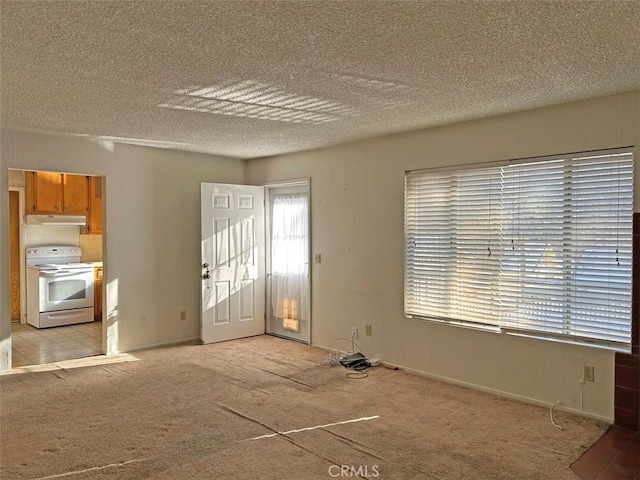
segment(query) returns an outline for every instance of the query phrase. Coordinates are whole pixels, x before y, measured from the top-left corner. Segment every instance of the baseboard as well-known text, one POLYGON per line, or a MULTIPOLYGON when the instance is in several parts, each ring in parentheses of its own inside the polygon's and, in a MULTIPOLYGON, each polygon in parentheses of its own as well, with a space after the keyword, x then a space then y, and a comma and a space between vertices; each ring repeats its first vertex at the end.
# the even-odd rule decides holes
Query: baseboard
MULTIPOLYGON (((428 378, 450 384, 464 387, 502 397, 519 401, 525 403, 548 408, 552 407, 556 404, 538 399, 487 387, 434 374, 429 373, 399 365, 383 362, 384 365, 394 366, 411 373, 428 378)), ((558 405, 554 407, 554 411, 561 411, 597 420, 609 424, 613 424, 613 418, 579 410, 562 405, 558 405)))
MULTIPOLYGON (((464 387, 498 396, 515 400, 525 403, 548 408, 553 407, 554 403, 547 402, 542 400, 487 387, 430 373, 415 369, 387 362, 381 362, 384 365, 396 367, 410 373, 441 382, 464 387)), ((558 405, 554 407, 555 411, 561 411, 597 420, 611 425, 615 422, 613 418, 579 410, 562 405, 558 405)), ((337 349, 330 349, 324 346, 316 345, 312 346, 328 351, 336 351, 337 349)))
POLYGON ((161 347, 174 345, 186 343, 191 342, 195 340, 200 340, 200 336, 192 337, 164 342, 157 343, 138 346, 128 349, 122 352, 116 352, 119 353, 123 353, 132 352, 150 349, 161 347))

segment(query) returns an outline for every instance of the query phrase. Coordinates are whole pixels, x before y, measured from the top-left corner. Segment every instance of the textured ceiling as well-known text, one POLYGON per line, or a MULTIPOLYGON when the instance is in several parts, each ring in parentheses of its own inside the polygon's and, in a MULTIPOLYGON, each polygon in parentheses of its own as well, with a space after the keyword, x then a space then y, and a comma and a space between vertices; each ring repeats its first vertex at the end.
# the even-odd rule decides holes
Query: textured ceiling
POLYGON ((224 1, 1 1, 0 6, 1 28, 1 119, 3 127, 101 138, 244 158, 293 152, 398 132, 640 89, 640 1, 442 1, 400 2, 370 1, 224 1))

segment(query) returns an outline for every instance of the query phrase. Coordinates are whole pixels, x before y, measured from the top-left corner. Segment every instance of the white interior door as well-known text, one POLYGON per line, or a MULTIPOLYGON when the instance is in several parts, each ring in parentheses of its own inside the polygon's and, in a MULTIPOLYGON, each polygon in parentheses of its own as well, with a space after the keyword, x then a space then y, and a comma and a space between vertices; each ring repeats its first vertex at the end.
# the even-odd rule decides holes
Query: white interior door
POLYGON ((257 335, 265 333, 265 273, 264 250, 264 187, 237 185, 201 183, 202 250, 201 259, 202 274, 201 303, 201 337, 204 344, 257 335))

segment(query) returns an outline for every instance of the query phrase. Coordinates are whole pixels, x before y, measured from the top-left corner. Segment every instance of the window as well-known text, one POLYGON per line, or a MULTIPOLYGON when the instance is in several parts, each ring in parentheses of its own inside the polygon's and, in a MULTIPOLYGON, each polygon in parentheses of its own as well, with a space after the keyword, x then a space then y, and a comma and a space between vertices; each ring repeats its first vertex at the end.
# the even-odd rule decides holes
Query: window
POLYGON ((500 331, 597 344, 623 350, 631 348, 631 268, 633 201, 633 152, 626 149, 516 161, 452 170, 427 170, 407 172, 405 180, 405 311, 408 316, 483 327, 500 331))
POLYGON ((308 259, 309 255, 308 220, 308 194, 289 194, 274 196, 271 223, 271 300, 273 316, 282 321, 282 329, 300 333, 300 321, 307 320, 308 302, 308 259))

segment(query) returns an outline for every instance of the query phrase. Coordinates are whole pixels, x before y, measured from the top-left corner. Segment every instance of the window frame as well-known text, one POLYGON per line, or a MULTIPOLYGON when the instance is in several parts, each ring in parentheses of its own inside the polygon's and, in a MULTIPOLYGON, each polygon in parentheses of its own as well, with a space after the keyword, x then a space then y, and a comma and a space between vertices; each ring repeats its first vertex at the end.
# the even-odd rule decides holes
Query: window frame
MULTIPOLYGON (((411 313, 408 303, 409 291, 408 283, 410 279, 409 270, 417 266, 409 264, 408 208, 408 187, 410 177, 451 173, 457 175, 467 170, 488 170, 492 168, 503 168, 523 164, 533 164, 543 162, 570 161, 592 157, 622 154, 631 156, 631 198, 630 225, 628 234, 633 235, 634 196, 635 154, 633 146, 536 157, 528 157, 501 161, 473 163, 461 165, 405 171, 404 196, 404 230, 403 234, 404 254, 404 313, 406 317, 492 332, 556 341, 564 343, 580 344, 626 352, 631 351, 631 331, 632 327, 631 310, 635 298, 631 286, 632 279, 633 247, 630 246, 628 274, 629 293, 628 316, 629 335, 625 343, 594 338, 518 328, 511 325, 506 325, 504 319, 497 322, 484 322, 434 314, 430 315, 411 313)), ((561 280, 566 282, 576 276, 577 265, 570 277, 564 272, 561 280)), ((574 309, 577 303, 574 298, 573 303, 567 301, 574 309)), ((504 227, 500 226, 497 234, 502 235, 504 227)), ((569 195, 570 202, 575 203, 574 196, 569 195)), ((565 316, 564 322, 575 321, 565 316)), ((574 207, 568 215, 574 215, 576 210, 574 207)), ((501 312, 497 315, 502 318, 505 314, 501 312)), ((449 212, 449 222, 451 225, 451 212, 449 212)), ((451 288, 444 284, 443 290, 451 288)), ((566 238, 563 232, 562 237, 564 243, 566 238)), ((503 202, 499 208, 503 209, 503 202)), ((548 323, 543 321, 540 325, 548 323)), ((625 328, 627 323, 625 318, 625 328)))

